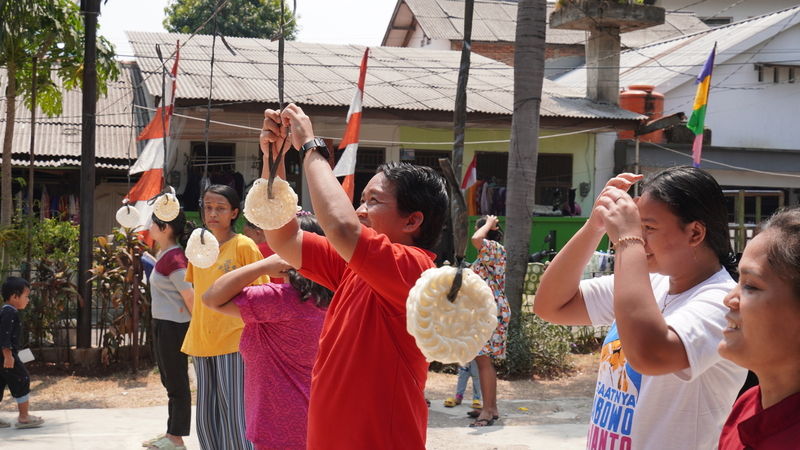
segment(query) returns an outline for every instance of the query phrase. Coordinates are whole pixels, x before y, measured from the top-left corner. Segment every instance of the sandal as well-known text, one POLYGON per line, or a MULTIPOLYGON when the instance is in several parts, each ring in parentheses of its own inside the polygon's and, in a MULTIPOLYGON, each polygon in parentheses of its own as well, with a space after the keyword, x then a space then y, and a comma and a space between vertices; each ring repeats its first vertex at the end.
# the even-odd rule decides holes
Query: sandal
POLYGON ((492 426, 494 423, 495 419, 480 419, 469 424, 469 427, 485 427, 492 426))
POLYGON ((165 434, 161 434, 156 437, 142 442, 142 447, 146 447, 145 448, 153 446, 155 443, 165 438, 166 436, 165 434))
POLYGON ((4 428, 11 427, 11 423, 0 420, 0 428, 4 428))
POLYGON ((482 405, 480 400, 478 399, 474 399, 472 404, 472 408, 476 410, 482 410, 482 405))
POLYGON ((463 401, 459 398, 448 397, 444 402, 444 406, 447 407, 455 407, 456 405, 460 405, 463 401))

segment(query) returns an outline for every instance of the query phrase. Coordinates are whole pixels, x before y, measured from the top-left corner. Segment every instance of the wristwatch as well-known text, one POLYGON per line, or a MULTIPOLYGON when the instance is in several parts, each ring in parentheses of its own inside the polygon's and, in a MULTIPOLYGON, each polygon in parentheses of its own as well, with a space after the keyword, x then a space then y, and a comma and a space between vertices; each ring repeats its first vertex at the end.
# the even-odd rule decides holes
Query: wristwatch
POLYGON ((325 143, 323 139, 319 138, 315 138, 303 145, 299 150, 300 159, 301 165, 304 160, 305 156, 308 151, 312 149, 316 149, 317 151, 323 158, 328 159, 330 158, 330 152, 325 143))

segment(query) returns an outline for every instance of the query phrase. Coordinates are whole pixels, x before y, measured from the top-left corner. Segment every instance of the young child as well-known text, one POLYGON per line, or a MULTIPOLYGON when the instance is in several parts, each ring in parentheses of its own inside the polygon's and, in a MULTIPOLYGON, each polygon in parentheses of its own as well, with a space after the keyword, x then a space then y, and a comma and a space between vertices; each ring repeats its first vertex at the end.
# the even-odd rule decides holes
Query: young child
MULTIPOLYGON (((312 367, 317 353, 326 310, 334 292, 303 277, 277 256, 272 256, 221 276, 203 295, 203 303, 213 310, 242 319, 245 324, 240 343, 240 351, 245 363, 245 409, 247 438, 254 443, 256 449, 306 450, 306 440, 312 367), (248 286, 257 278, 265 274, 271 276, 285 274, 288 280, 286 284, 269 283, 257 286, 248 286)), ((302 230, 324 235, 315 217, 311 215, 297 215, 302 230)))
MULTIPOLYGON (((18 310, 26 307, 29 303, 30 285, 25 279, 17 277, 9 277, 2 286, 2 296, 6 304, 0 310, 0 345, 3 355, 3 365, 0 371, 0 402, 6 385, 17 402, 19 411, 18 422, 14 425, 18 428, 32 428, 41 426, 44 422, 44 418, 29 415, 30 379, 27 370, 18 355, 20 346, 21 322, 18 310)), ((0 420, 0 427, 11 427, 10 423, 0 420)))
POLYGON ((458 379, 455 397, 449 397, 444 402, 444 407, 454 407, 461 404, 465 393, 468 381, 471 375, 473 382, 473 397, 472 408, 477 411, 482 409, 479 373, 476 361, 473 360, 465 366, 458 366, 458 379))

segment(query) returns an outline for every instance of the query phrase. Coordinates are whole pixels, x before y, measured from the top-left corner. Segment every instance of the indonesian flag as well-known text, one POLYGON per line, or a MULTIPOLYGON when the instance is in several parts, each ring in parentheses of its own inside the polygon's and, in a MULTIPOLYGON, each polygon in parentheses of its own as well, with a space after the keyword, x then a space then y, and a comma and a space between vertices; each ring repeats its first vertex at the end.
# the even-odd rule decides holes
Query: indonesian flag
POLYGON ((148 205, 148 200, 161 192, 163 184, 164 141, 169 135, 169 127, 174 109, 178 63, 180 45, 178 40, 176 45, 177 49, 172 69, 165 82, 165 98, 163 98, 152 120, 138 136, 137 141, 149 140, 135 164, 129 169, 130 174, 145 172, 126 197, 132 205, 136 207, 140 215, 138 231, 143 234, 144 239, 152 246, 152 240, 149 236, 149 228, 153 211, 153 205, 148 205), (162 127, 162 110, 165 115, 162 127))
POLYGON ((361 64, 358 85, 349 109, 347 119, 347 127, 339 148, 345 150, 339 161, 336 165, 333 172, 336 177, 345 176, 342 186, 352 203, 354 195, 354 175, 356 163, 356 154, 358 146, 362 108, 363 95, 369 52, 369 48, 367 48, 364 53, 361 64))
POLYGON ((474 153, 473 158, 466 171, 462 182, 461 189, 464 190, 468 189, 475 184, 477 180, 476 161, 476 156, 474 153))

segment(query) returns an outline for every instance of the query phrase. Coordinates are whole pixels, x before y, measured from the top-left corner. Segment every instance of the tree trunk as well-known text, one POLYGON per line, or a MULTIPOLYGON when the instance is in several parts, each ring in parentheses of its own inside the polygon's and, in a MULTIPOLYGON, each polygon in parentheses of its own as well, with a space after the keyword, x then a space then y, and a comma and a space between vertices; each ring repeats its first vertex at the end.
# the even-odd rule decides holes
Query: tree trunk
MULTIPOLYGON (((16 66, 10 61, 7 66, 7 86, 6 103, 7 107, 6 118, 6 127, 3 145, 2 172, 2 185, 0 189, 0 195, 2 199, 0 202, 0 226, 7 227, 11 225, 13 212, 12 197, 12 171, 11 166, 12 146, 16 113, 16 66)), ((6 270, 6 264, 4 264, 2 269, 6 270)))
POLYGON ((518 5, 514 67, 514 105, 508 167, 508 179, 505 244, 507 255, 505 290, 511 309, 512 328, 517 324, 522 307, 523 285, 528 263, 532 214, 535 197, 535 185, 537 166, 540 106, 544 74, 544 65, 546 0, 519 0, 518 5))

